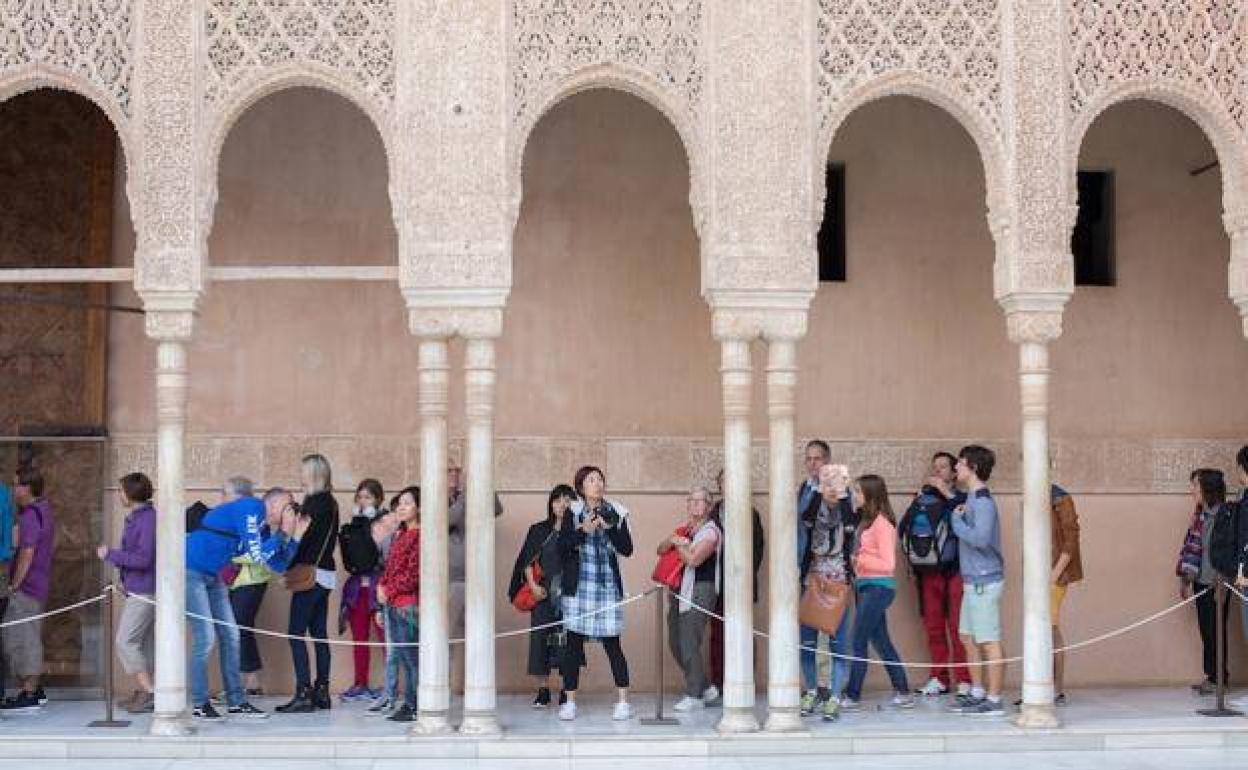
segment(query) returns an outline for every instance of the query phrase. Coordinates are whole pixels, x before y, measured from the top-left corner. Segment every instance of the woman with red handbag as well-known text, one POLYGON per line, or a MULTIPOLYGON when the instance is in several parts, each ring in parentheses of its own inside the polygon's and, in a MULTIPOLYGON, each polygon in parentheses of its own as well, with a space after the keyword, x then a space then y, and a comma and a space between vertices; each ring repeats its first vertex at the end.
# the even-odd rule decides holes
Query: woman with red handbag
POLYGON ((687 521, 677 532, 660 543, 657 550, 659 555, 675 554, 683 566, 680 583, 671 593, 667 623, 669 649, 684 673, 685 695, 673 708, 678 712, 689 712, 715 701, 719 696, 717 689, 709 684, 704 669, 701 648, 709 616, 704 611, 715 607, 719 580, 721 534, 717 525, 710 518, 710 492, 705 486, 694 486, 687 497, 687 521))
MULTIPOLYGON (((532 627, 548 626, 561 620, 560 608, 562 561, 558 546, 558 535, 563 519, 575 497, 574 489, 561 483, 550 492, 546 517, 530 527, 516 561, 508 591, 509 599, 518 610, 530 613, 532 627)), ((552 702, 553 673, 559 668, 566 636, 561 626, 541 628, 529 634, 527 673, 534 678, 537 685, 537 694, 532 704, 533 708, 546 708, 552 702)), ((561 688, 559 704, 566 702, 566 695, 561 688)))

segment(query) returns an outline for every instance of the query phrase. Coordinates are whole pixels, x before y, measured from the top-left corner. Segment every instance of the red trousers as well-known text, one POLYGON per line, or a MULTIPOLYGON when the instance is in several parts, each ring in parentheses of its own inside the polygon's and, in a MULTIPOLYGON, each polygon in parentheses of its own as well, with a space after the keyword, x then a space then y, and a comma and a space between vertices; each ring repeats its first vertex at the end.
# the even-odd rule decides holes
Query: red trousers
MULTIPOLYGON (((353 639, 358 642, 369 641, 373 626, 369 598, 366 592, 362 589, 359 596, 350 609, 349 622, 353 639)), ((353 647, 354 685, 369 688, 369 678, 370 660, 373 648, 366 646, 353 647)))
POLYGON ((959 637, 960 608, 963 594, 963 583, 959 572, 947 573, 926 573, 918 576, 918 586, 921 615, 926 632, 931 661, 936 667, 932 669, 932 676, 936 678, 947 688, 952 689, 953 684, 970 684, 972 680, 966 663, 967 659, 965 649, 959 637))

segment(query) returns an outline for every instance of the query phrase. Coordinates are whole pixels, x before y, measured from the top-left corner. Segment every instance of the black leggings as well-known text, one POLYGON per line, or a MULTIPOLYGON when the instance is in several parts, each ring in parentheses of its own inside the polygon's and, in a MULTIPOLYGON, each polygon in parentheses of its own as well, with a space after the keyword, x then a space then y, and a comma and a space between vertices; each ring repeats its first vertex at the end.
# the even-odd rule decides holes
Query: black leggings
MULTIPOLYGON (((579 686, 580 667, 585 660, 584 653, 585 636, 569 630, 567 634, 567 642, 560 667, 565 689, 569 691, 576 691, 579 686)), ((602 637, 601 641, 609 660, 616 688, 627 688, 629 684, 628 666, 620 642, 620 636, 602 637)))
POLYGON ((306 688, 311 685, 305 634, 313 638, 316 658, 316 684, 328 684, 330 676, 330 646, 324 641, 327 637, 327 622, 329 590, 319 585, 305 591, 292 594, 288 627, 288 634, 295 637, 289 640, 295 672, 297 687, 306 688))
MULTIPOLYGON (((1207 591, 1197 598, 1196 605, 1198 623, 1202 644, 1202 666, 1206 680, 1211 683, 1216 683, 1216 646, 1217 642, 1216 625, 1216 593, 1213 585, 1196 584, 1192 587, 1195 592, 1207 591)), ((1222 613, 1223 619, 1223 644, 1226 658, 1230 657, 1229 647, 1226 646, 1228 626, 1227 618, 1231 593, 1226 591, 1223 597, 1222 613)), ((1226 664, 1228 660, 1224 659, 1224 666, 1222 674, 1224 682, 1230 682, 1226 664)))

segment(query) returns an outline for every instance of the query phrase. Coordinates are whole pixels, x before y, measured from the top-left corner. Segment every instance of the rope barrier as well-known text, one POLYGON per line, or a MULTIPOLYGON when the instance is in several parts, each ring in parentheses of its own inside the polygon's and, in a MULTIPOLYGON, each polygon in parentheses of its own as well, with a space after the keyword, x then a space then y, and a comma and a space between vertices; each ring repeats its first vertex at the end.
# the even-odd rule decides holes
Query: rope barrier
POLYGON ((1225 587, 1241 601, 1248 605, 1248 596, 1247 596, 1235 587, 1233 583, 1225 582, 1225 587))
POLYGON ((103 601, 114 588, 111 584, 104 587, 99 595, 82 600, 70 605, 48 611, 29 617, 0 623, 0 629, 11 627, 44 619, 76 610, 103 601))

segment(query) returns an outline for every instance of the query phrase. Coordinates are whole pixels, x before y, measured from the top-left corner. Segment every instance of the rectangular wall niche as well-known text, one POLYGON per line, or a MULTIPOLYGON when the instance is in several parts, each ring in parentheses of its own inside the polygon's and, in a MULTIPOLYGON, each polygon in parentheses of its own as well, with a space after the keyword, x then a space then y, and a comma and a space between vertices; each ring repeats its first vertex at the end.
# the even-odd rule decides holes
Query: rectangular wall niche
POLYGON ((818 236, 819 282, 846 282, 845 165, 832 163, 826 167, 826 194, 822 222, 818 236))
POLYGON ((1114 177, 1112 171, 1079 171, 1077 175, 1077 219, 1072 235, 1071 246, 1074 262, 1076 286, 1099 286, 1106 287, 1116 285, 1114 216, 1114 177))

